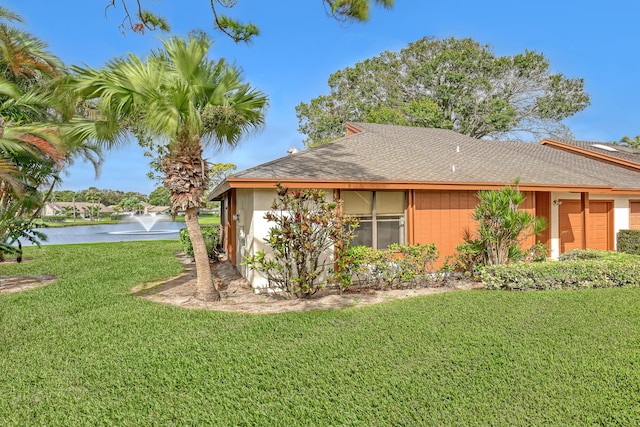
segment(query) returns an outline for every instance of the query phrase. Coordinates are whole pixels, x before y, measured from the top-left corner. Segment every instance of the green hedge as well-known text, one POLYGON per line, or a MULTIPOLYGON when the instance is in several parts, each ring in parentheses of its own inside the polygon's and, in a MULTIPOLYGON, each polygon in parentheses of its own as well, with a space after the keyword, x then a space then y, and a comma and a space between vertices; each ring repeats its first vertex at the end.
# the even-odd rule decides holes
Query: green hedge
POLYGON ((640 230, 620 230, 617 235, 617 251, 631 254, 640 255, 640 230))
POLYGON ((606 255, 599 256, 592 251, 584 257, 592 257, 587 259, 576 258, 565 261, 551 261, 540 263, 520 263, 487 267, 483 269, 481 276, 483 284, 489 289, 522 290, 582 289, 587 288, 624 287, 640 287, 640 257, 634 255, 618 254, 611 252, 606 255))
POLYGON ((63 215, 49 215, 47 216, 43 216, 42 219, 45 222, 56 223, 60 223, 65 221, 67 216, 63 215))
POLYGON ((602 259, 607 259, 612 260, 623 261, 626 259, 625 256, 611 251, 591 249, 574 249, 576 250, 571 250, 559 255, 558 260, 561 261, 583 260, 602 259))
MULTIPOLYGON (((218 250, 220 235, 218 226, 201 226, 202 233, 204 238, 209 258, 217 260, 219 255, 218 250)), ((193 258, 193 248, 187 228, 182 228, 179 234, 180 240, 185 254, 193 258)))
POLYGON ((350 246, 347 250, 338 260, 339 271, 333 271, 333 281, 338 284, 343 291, 348 289, 354 282, 360 286, 371 287, 382 289, 424 286, 432 284, 435 277, 433 265, 439 254, 434 244, 410 245, 391 244, 387 250, 378 250, 363 246, 350 246))

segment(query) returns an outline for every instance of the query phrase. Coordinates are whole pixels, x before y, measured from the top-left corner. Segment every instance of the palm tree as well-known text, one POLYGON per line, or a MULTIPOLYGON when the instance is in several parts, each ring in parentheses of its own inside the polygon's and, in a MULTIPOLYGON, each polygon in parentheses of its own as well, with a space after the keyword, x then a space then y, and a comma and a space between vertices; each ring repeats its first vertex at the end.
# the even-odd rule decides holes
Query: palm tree
POLYGON ((635 136, 637 137, 632 138, 628 136, 624 136, 620 141, 620 142, 624 143, 628 146, 635 149, 640 149, 640 136, 635 136))
POLYGON ((206 58, 212 42, 201 33, 190 35, 187 41, 180 37, 172 37, 163 41, 163 49, 151 52, 145 59, 132 54, 127 57, 113 60, 101 69, 74 67, 77 76, 76 85, 82 95, 89 99, 99 99, 101 117, 95 125, 86 128, 87 133, 96 128, 108 132, 101 137, 113 142, 124 142, 130 133, 136 135, 140 143, 156 149, 162 159, 165 186, 169 189, 174 214, 179 210, 185 211, 185 222, 193 245, 197 275, 196 298, 202 300, 220 300, 220 295, 213 283, 206 248, 196 213, 202 202, 202 197, 208 186, 208 166, 203 156, 203 145, 212 142, 218 145, 236 145, 244 134, 263 125, 267 97, 263 93, 242 82, 240 71, 223 60, 213 61, 206 58))
POLYGON ((77 113, 77 100, 61 89, 60 82, 65 76, 66 70, 59 59, 47 51, 45 43, 16 28, 9 26, 7 22, 22 22, 18 15, 0 7, 0 257, 18 237, 33 240, 42 236, 32 233, 32 221, 39 213, 45 200, 39 190, 44 186, 49 186, 49 194, 60 180, 59 175, 62 168, 79 156, 91 161, 96 168, 100 159, 99 148, 75 130, 74 117, 77 113))
POLYGON ((15 22, 23 22, 21 17, 7 9, 0 6, 0 68, 5 78, 25 88, 41 81, 58 77, 63 74, 64 66, 61 60, 47 50, 48 47, 46 43, 24 31, 23 31, 8 24, 15 22))

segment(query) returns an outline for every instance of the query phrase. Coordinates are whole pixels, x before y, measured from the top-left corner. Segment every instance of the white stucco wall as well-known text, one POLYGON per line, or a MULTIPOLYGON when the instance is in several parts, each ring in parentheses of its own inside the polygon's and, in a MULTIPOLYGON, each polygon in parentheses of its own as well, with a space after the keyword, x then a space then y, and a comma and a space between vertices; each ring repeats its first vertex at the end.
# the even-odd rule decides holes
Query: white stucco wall
MULTIPOLYGON (((266 220, 264 216, 268 212, 277 196, 275 189, 237 189, 236 194, 236 213, 239 217, 236 226, 236 237, 237 247, 236 251, 237 267, 240 273, 251 282, 253 287, 257 290, 268 287, 268 281, 257 272, 251 270, 241 264, 245 257, 252 256, 261 250, 269 255, 271 248, 265 241, 273 224, 266 220)), ((329 191, 326 198, 332 201, 332 195, 329 191)))
MULTIPOLYGON (((589 194, 589 200, 602 200, 613 201, 614 207, 614 222, 613 226, 614 230, 614 249, 617 245, 616 236, 619 230, 624 229, 628 229, 629 225, 629 201, 638 198, 625 195, 599 194, 589 194)), ((559 206, 554 205, 553 201, 558 200, 580 200, 580 193, 558 192, 553 192, 551 195, 552 204, 551 205, 551 257, 555 259, 559 256, 560 252, 559 221, 559 206)))
POLYGON ((237 267, 241 274, 246 277, 247 268, 241 265, 247 251, 246 249, 250 240, 250 231, 252 226, 251 217, 252 219, 251 213, 253 209, 253 190, 249 189, 238 189, 236 192, 236 210, 232 214, 233 219, 236 223, 236 253, 237 267))

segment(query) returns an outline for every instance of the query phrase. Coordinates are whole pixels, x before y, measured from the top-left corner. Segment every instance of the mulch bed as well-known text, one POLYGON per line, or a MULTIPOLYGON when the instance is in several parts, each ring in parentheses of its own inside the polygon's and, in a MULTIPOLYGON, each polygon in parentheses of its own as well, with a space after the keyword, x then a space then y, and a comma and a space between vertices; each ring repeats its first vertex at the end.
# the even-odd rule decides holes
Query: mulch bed
POLYGON ((0 294, 16 292, 34 288, 50 284, 56 280, 55 276, 47 275, 39 275, 37 276, 0 276, 0 294))

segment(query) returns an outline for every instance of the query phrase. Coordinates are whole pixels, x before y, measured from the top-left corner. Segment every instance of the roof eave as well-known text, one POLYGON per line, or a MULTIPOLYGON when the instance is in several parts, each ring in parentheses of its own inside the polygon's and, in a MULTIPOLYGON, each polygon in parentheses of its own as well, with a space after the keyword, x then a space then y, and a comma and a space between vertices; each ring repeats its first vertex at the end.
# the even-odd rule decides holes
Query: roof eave
POLYGON ((231 189, 231 186, 228 179, 225 179, 222 183, 218 184, 209 194, 209 195, 206 200, 212 201, 221 200, 223 195, 230 189, 231 189))
MULTIPOLYGON (((365 189, 400 190, 469 190, 473 191, 497 189, 514 185, 513 182, 456 182, 434 181, 376 180, 377 181, 360 180, 303 179, 299 178, 285 179, 261 178, 228 178, 225 182, 212 191, 209 200, 220 200, 222 195, 233 188, 242 189, 256 188, 261 189, 274 189, 278 183, 290 188, 311 188, 352 190, 365 189)), ((523 191, 587 192, 610 193, 619 193, 640 194, 640 189, 630 188, 621 188, 604 185, 597 186, 591 185, 553 184, 526 183, 520 182, 517 187, 523 191)))
POLYGON ((599 153, 559 141, 549 138, 545 138, 538 143, 541 145, 546 145, 587 156, 593 158, 629 168, 631 169, 640 171, 640 163, 618 158, 604 153, 599 153))

